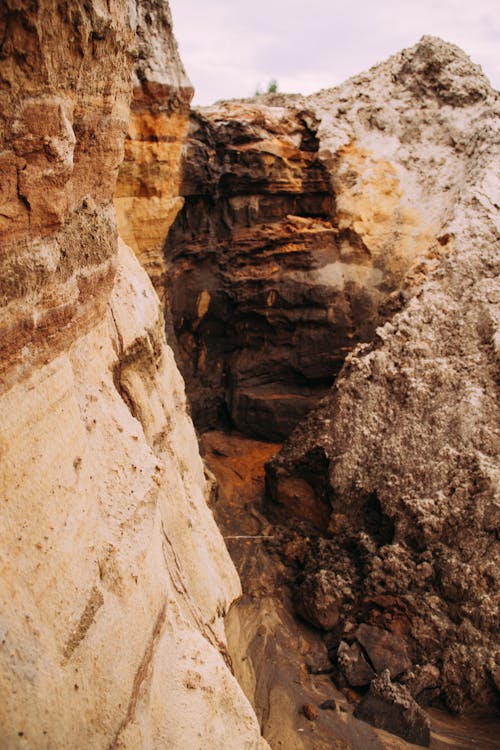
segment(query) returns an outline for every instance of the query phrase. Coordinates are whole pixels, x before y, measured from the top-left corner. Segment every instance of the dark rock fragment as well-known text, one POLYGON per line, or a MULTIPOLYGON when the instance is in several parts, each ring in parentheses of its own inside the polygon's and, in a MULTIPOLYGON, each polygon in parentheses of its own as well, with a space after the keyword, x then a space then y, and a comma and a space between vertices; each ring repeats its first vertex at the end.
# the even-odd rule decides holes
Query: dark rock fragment
POLYGON ((393 684, 390 679, 389 669, 385 669, 381 675, 372 681, 369 691, 356 708, 354 712, 355 717, 371 724, 377 728, 383 729, 397 735, 410 742, 426 747, 430 746, 430 721, 428 717, 412 697, 407 688, 399 684, 393 684))
POLYGON ((335 711, 337 706, 336 701, 333 699, 328 699, 321 703, 319 707, 323 710, 331 710, 335 711))
POLYGON ((356 639, 366 652, 377 673, 388 668, 391 678, 394 678, 406 671, 411 667, 411 661, 408 655, 405 642, 400 638, 382 629, 375 626, 371 626, 363 623, 357 629, 355 635, 356 639))
POLYGON ((421 705, 428 705, 439 693, 440 672, 437 667, 431 664, 421 665, 414 666, 411 671, 404 675, 401 680, 415 699, 421 705))
POLYGON ((354 687, 368 685, 376 675, 374 671, 365 658, 358 643, 354 643, 350 646, 343 640, 339 646, 337 653, 338 664, 348 683, 354 687))
POLYGON ((330 630, 336 626, 339 620, 339 615, 342 599, 335 577, 325 570, 319 570, 315 573, 305 577, 303 581, 299 584, 294 593, 294 603, 295 611, 314 626, 324 630, 330 630))

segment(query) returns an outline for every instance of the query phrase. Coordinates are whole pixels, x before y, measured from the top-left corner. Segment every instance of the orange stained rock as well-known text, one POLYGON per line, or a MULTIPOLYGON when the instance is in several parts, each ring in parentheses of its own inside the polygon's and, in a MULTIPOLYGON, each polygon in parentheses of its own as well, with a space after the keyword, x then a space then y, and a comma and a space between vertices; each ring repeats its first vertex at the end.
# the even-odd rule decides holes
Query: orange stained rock
POLYGON ((314 153, 304 151, 286 139, 277 138, 259 141, 239 145, 234 149, 240 151, 256 151, 271 154, 287 160, 305 163, 314 161, 315 155, 314 153))
POLYGON ((328 524, 330 509, 325 503, 318 499, 313 489, 304 479, 297 477, 284 477, 278 481, 276 494, 278 503, 284 507, 287 516, 311 522, 320 529, 324 529, 328 524))
POLYGON ((394 164, 383 158, 378 158, 370 151, 351 141, 338 151, 338 167, 333 176, 334 188, 336 193, 338 226, 340 230, 352 229, 361 239, 372 257, 373 262, 381 262, 387 271, 399 279, 406 272, 418 256, 425 252, 434 240, 436 227, 415 209, 410 207, 406 188, 402 186, 400 176, 394 164))
POLYGON ((120 168, 116 192, 117 197, 137 195, 178 195, 179 190, 180 172, 179 168, 181 151, 187 129, 187 114, 175 113, 169 116, 165 113, 132 112, 128 133, 124 149, 124 160, 120 168))
POLYGON ((183 204, 183 199, 179 197, 180 167, 181 149, 188 127, 188 113, 149 112, 142 111, 132 111, 125 145, 124 160, 119 172, 114 202, 117 216, 118 229, 121 237, 134 251, 149 274, 159 295, 163 296, 164 277, 166 269, 163 253, 163 247, 167 234, 183 204))
POLYGON ((228 435, 217 431, 204 433, 201 439, 202 451, 205 459, 229 498, 235 493, 243 503, 247 493, 251 491, 252 482, 262 482, 264 478, 264 464, 280 450, 281 445, 274 443, 266 443, 246 438, 237 434, 228 435))

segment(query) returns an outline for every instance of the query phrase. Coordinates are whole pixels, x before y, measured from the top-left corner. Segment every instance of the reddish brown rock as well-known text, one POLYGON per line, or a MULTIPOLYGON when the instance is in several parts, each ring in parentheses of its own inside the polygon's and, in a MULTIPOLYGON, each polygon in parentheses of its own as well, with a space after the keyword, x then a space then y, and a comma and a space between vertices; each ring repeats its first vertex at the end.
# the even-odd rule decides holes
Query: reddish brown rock
POLYGON ((302 712, 306 718, 310 721, 314 721, 318 718, 319 714, 318 708, 313 704, 308 703, 303 705, 302 712))
POLYGON ((134 69, 130 119, 114 199, 120 236, 132 248, 147 271, 159 296, 163 299, 166 272, 163 248, 168 231, 184 201, 179 195, 181 175, 180 166, 181 150, 188 127, 189 109, 193 89, 180 60, 172 27, 172 19, 168 4, 149 0, 142 0, 138 7, 137 56, 134 69))
POLYGON ((282 439, 326 390, 343 358, 342 347, 350 347, 348 312, 329 310, 330 292, 317 278, 314 292, 305 289, 303 275, 316 279, 320 268, 336 255, 337 232, 329 218, 333 199, 327 175, 317 156, 316 120, 308 110, 273 108, 256 104, 228 104, 192 113, 181 191, 186 203, 168 238, 167 250, 170 272, 168 281, 170 306, 177 335, 179 351, 195 420, 202 429, 229 420, 240 430, 270 440, 282 439), (334 323, 338 331, 332 346, 334 323))
POLYGON ((115 216, 110 208, 128 115, 130 88, 131 50, 134 35, 126 12, 97 14, 83 3, 45 2, 34 10, 29 3, 5 1, 0 8, 0 26, 3 35, 0 65, 0 162, 3 168, 0 195, 0 241, 3 249, 0 264, 0 370, 1 390, 30 373, 32 367, 48 360, 101 320, 114 278, 113 258, 116 248, 115 216), (44 42, 40 43, 35 29, 45 27, 44 42), (67 55, 53 54, 55 49, 67 49, 67 55))
POLYGON ((412 663, 408 655, 406 644, 401 638, 377 627, 371 626, 364 623, 359 626, 354 635, 358 642, 364 649, 377 673, 381 673, 383 670, 388 669, 390 674, 391 680, 410 668, 412 663))
POLYGON ((299 97, 279 97, 245 102, 227 102, 192 113, 181 193, 186 200, 167 240, 169 301, 195 422, 203 429, 228 421, 239 430, 271 441, 283 438, 327 390, 356 341, 369 339, 380 319, 379 308, 432 235, 432 223, 410 206, 397 167, 361 144, 363 136, 350 122, 338 127, 350 131, 333 155, 319 134, 335 119, 333 102, 330 114, 299 97))

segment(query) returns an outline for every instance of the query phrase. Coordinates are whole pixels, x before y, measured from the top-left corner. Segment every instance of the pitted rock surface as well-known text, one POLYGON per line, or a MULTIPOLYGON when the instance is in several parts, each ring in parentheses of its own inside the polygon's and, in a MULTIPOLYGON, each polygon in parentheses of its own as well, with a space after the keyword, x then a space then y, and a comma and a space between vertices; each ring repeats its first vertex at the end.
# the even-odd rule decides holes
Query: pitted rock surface
POLYGON ((411 743, 426 747, 430 746, 430 722, 424 711, 417 704, 404 686, 391 683, 389 671, 387 670, 372 681, 369 691, 357 707, 354 714, 357 718, 364 720, 377 727, 399 735, 411 743))
MULTIPOLYGON (((436 247, 430 243, 426 259, 406 275, 391 318, 377 330, 371 343, 358 346, 349 356, 331 392, 295 430, 279 455, 268 465, 268 484, 275 501, 281 502, 279 484, 293 477, 308 484, 321 504, 328 502, 332 510, 326 534, 332 553, 318 560, 314 549, 304 564, 313 577, 320 566, 336 575, 337 549, 348 555, 357 574, 346 581, 346 592, 335 637, 342 640, 344 628, 363 622, 384 628, 405 640, 413 663, 438 669, 440 694, 454 711, 497 707, 499 592, 499 466, 498 395, 500 299, 499 275, 499 98, 476 67, 457 48, 426 37, 420 44, 347 84, 345 93, 358 91, 357 101, 363 101, 375 85, 399 91, 407 110, 399 109, 399 154, 410 147, 416 132, 414 177, 428 195, 418 206, 432 210, 441 229, 436 247)), ((386 105, 379 103, 373 138, 380 145, 393 120, 386 105)), ((316 98, 326 108, 330 94, 326 91, 316 98)), ((322 141, 329 137, 337 149, 337 132, 321 135, 322 141)), ((347 96, 342 108, 353 111, 352 99, 347 96)))
POLYGON ((166 243, 169 305, 177 338, 180 365, 185 379, 195 422, 201 430, 228 424, 247 434, 270 440, 282 440, 327 390, 356 343, 370 341, 376 328, 411 296, 411 284, 400 285, 410 268, 416 280, 426 271, 419 261, 432 265, 442 255, 453 251, 453 238, 446 228, 468 175, 468 156, 484 126, 488 128, 492 92, 486 79, 458 48, 427 36, 417 46, 334 89, 309 96, 268 95, 251 100, 224 102, 192 112, 181 189, 185 202, 166 243))

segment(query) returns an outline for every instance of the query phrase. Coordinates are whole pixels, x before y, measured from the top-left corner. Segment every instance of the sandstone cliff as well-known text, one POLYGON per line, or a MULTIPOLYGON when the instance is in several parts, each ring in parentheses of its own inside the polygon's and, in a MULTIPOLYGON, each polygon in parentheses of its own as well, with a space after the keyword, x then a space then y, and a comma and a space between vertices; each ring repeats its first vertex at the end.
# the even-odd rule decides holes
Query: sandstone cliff
POLYGON ((172 28, 172 21, 168 4, 154 0, 142 0, 137 9, 137 54, 133 76, 133 94, 123 159, 120 169, 115 194, 115 205, 120 236, 134 250, 150 277, 158 294, 162 299, 165 285, 165 265, 163 247, 168 231, 184 201, 179 195, 181 150, 188 126, 189 108, 193 90, 180 61, 172 28))
POLYGON ((441 695, 454 711, 498 705, 500 653, 498 649, 499 551, 498 329, 499 323, 499 101, 482 75, 457 48, 426 37, 421 43, 332 93, 322 92, 314 100, 324 113, 335 102, 342 105, 348 124, 339 143, 339 124, 323 119, 322 138, 336 164, 338 148, 358 154, 351 194, 342 190, 338 201, 349 222, 374 242, 379 229, 353 210, 353 193, 368 180, 375 159, 389 159, 404 190, 402 200, 432 227, 437 240, 420 238, 415 247, 427 248, 423 262, 407 276, 395 306, 402 309, 377 331, 371 344, 360 345, 349 357, 331 392, 290 437, 283 450, 268 466, 268 482, 275 500, 285 504, 287 515, 306 518, 299 494, 306 492, 319 508, 328 508, 330 523, 310 549, 295 585, 295 606, 302 616, 331 633, 331 652, 341 677, 354 685, 370 682, 369 669, 389 667, 422 697, 441 695), (373 156, 365 155, 360 169, 360 145, 352 142, 352 129, 364 127, 369 121, 373 156), (367 99, 372 91, 385 91, 388 103, 368 104, 367 99), (298 488, 298 499, 291 506, 292 488, 298 488))
MULTIPOLYGON (((175 209, 175 181, 163 161, 175 172, 175 156, 165 155, 146 197, 135 190, 151 172, 133 164, 137 150, 149 161, 153 143, 170 143, 171 132, 180 136, 175 114, 190 96, 170 35, 169 10, 163 3, 89 2, 5 2, 0 8, 0 161, 1 165, 0 224, 2 255, 0 484, 3 509, 0 527, 2 620, 0 642, 0 745, 4 748, 236 748, 262 747, 256 717, 228 667, 223 616, 240 591, 239 581, 205 500, 205 478, 192 424, 186 413, 183 383, 165 339, 163 315, 150 281, 130 249, 117 239, 112 200, 127 126, 130 133, 117 201, 135 197, 175 209), (132 117, 128 125, 136 32, 139 51, 132 117), (142 146, 145 132, 157 136, 142 146), (147 60, 151 48, 157 68, 147 60)), ((146 247, 155 249, 165 224, 146 247)), ((124 212, 136 210, 133 199, 124 212)))

